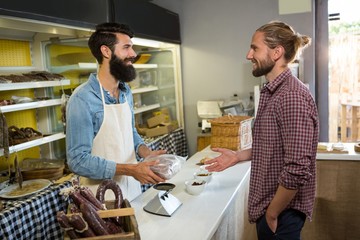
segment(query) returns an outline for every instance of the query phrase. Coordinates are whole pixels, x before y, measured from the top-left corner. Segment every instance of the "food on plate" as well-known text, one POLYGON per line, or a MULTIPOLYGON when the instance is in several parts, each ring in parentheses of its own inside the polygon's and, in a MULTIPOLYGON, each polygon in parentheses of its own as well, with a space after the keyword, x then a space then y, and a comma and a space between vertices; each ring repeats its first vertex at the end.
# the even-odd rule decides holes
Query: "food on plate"
POLYGON ((326 143, 318 143, 317 148, 317 150, 325 150, 326 151, 328 147, 328 144, 326 143))
POLYGON ((199 195, 205 188, 206 182, 204 181, 197 180, 192 179, 194 180, 185 181, 186 190, 189 194, 194 195, 199 195))
POLYGON ((200 162, 201 165, 204 165, 206 161, 212 159, 208 157, 205 157, 201 159, 200 162))
POLYGON ((354 146, 354 151, 358 153, 360 153, 360 143, 356 143, 354 146))
POLYGON ((212 174, 210 173, 200 173, 198 174, 196 175, 201 177, 204 176, 209 176, 212 174))
POLYGON ((340 151, 344 150, 344 144, 342 143, 336 143, 332 144, 332 149, 335 150, 340 151))
POLYGON ((7 196, 18 196, 27 194, 32 193, 36 191, 45 187, 45 186, 49 184, 46 182, 31 182, 31 183, 23 185, 22 188, 18 187, 14 189, 7 193, 7 196))
POLYGON ((194 173, 194 178, 197 180, 202 181, 206 181, 204 182, 209 183, 211 180, 212 176, 212 172, 208 172, 204 167, 205 166, 201 166, 199 170, 194 173))
POLYGON ((346 144, 340 143, 342 142, 339 142, 335 143, 318 143, 317 148, 317 152, 320 153, 338 153, 336 154, 344 153, 348 153, 348 151, 345 145, 346 144))
POLYGON ((205 183, 204 181, 203 181, 201 182, 194 182, 190 185, 195 186, 206 184, 205 183))

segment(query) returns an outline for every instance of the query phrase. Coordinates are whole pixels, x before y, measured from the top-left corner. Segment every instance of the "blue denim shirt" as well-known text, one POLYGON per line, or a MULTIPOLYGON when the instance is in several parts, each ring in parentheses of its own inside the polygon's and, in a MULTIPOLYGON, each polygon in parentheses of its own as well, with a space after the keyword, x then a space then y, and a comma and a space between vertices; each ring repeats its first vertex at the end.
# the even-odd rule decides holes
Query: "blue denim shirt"
MULTIPOLYGON (((103 116, 104 112, 99 83, 97 79, 96 74, 92 73, 89 77, 88 81, 84 83, 75 90, 68 101, 66 111, 66 138, 67 160, 70 169, 77 174, 94 179, 107 179, 111 178, 115 175, 116 167, 116 162, 96 156, 91 155, 93 140, 99 130, 103 120, 103 116)), ((122 103, 128 101, 132 113, 134 113, 133 106, 133 99, 131 91, 128 85, 124 83, 125 91, 121 90, 119 97, 119 102, 122 103)), ((144 143, 142 139, 137 132, 135 125, 134 114, 132 114, 133 136, 135 149, 136 153, 140 145, 144 143)), ((117 100, 104 90, 105 104, 115 104, 117 100)))

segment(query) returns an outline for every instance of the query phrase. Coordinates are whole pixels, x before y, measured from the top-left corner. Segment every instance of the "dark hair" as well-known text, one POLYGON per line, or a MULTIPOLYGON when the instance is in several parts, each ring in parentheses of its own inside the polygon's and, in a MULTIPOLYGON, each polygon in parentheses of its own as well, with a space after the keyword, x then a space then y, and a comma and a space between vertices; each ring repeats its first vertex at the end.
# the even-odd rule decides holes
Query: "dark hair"
POLYGON ((103 60, 103 57, 100 48, 102 45, 106 45, 108 47, 113 51, 114 51, 114 46, 117 42, 116 33, 122 33, 127 35, 131 38, 135 36, 133 32, 128 25, 114 22, 110 22, 108 23, 103 23, 96 26, 96 30, 90 37, 88 41, 88 45, 94 57, 95 57, 99 64, 101 64, 103 60))
POLYGON ((300 34, 295 32, 293 28, 287 24, 283 22, 277 21, 273 21, 260 27, 256 31, 264 33, 265 37, 264 41, 267 46, 272 49, 280 45, 285 49, 285 54, 284 56, 288 63, 293 62, 298 56, 301 52, 299 52, 309 46, 311 42, 311 38, 305 35, 300 34))

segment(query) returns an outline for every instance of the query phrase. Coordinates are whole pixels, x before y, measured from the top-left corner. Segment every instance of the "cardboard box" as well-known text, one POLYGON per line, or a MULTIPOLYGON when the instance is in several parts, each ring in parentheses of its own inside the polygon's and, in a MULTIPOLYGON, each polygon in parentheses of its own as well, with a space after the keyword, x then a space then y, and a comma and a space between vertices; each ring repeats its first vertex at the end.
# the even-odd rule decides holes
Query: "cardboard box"
POLYGON ((163 108, 159 109, 159 111, 155 111, 153 112, 153 116, 156 116, 162 114, 169 115, 170 117, 170 112, 168 108, 163 108))
POLYGON ((168 118, 165 114, 162 114, 155 116, 148 119, 147 120, 147 124, 149 128, 152 128, 160 125, 161 124, 165 123, 168 118))
POLYGON ((154 128, 150 128, 146 129, 146 134, 144 134, 148 137, 153 137, 162 135, 167 134, 177 129, 178 128, 178 124, 177 121, 172 121, 174 122, 169 123, 159 126, 158 126, 154 128))
POLYGON ((169 123, 164 123, 157 126, 153 128, 149 128, 144 125, 138 125, 136 126, 137 132, 141 135, 148 137, 154 137, 159 136, 170 133, 171 132, 177 129, 179 126, 177 121, 173 121, 169 123))
POLYGON ((152 112, 153 116, 157 116, 163 114, 167 116, 166 122, 169 123, 172 121, 170 112, 168 108, 162 108, 157 111, 152 112))
POLYGON ((146 134, 147 137, 153 137, 163 135, 169 133, 171 130, 171 126, 157 126, 159 127, 151 128, 147 129, 146 134))

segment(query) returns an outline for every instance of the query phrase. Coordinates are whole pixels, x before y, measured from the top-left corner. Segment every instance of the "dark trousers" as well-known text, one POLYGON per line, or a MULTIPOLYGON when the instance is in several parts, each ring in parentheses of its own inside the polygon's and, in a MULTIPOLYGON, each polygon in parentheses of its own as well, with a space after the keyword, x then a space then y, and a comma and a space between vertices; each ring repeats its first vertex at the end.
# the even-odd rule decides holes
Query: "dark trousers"
POLYGON ((301 240, 300 234, 304 224, 306 218, 305 214, 297 210, 291 209, 285 209, 278 217, 278 225, 275 233, 271 231, 266 221, 265 215, 259 218, 256 223, 257 235, 259 240, 301 240))

